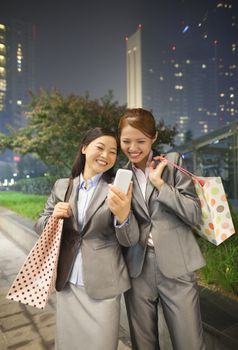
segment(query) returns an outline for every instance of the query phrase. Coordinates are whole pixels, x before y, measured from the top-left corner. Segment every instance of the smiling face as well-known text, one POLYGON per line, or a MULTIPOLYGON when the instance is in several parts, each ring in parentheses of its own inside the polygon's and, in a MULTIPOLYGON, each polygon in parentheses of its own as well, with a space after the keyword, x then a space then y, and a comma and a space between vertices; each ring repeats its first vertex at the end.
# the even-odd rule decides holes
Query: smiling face
POLYGON ((127 124, 121 130, 120 140, 121 148, 123 152, 132 163, 137 167, 143 170, 145 169, 147 160, 151 150, 152 145, 155 140, 149 137, 144 134, 139 130, 127 124))
POLYGON ((117 153, 117 143, 114 137, 110 136, 102 136, 97 138, 87 145, 82 147, 82 152, 85 156, 85 164, 83 174, 84 179, 89 179, 98 174, 103 173, 113 167, 116 161, 117 153))

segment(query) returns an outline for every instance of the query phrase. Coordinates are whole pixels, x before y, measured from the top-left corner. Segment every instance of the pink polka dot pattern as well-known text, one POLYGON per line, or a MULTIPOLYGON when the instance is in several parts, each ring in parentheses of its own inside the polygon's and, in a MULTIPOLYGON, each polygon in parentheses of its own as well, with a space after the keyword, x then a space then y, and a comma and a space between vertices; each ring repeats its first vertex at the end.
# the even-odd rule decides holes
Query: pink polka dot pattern
POLYGON ((200 200, 202 211, 202 223, 198 229, 194 228, 200 235, 216 245, 218 245, 235 233, 234 227, 230 213, 226 195, 223 186, 222 181, 220 177, 199 177, 198 180, 194 179, 195 188, 198 196, 200 200))
POLYGON ((54 291, 56 279, 58 258, 63 224, 63 219, 58 219, 52 216, 49 219, 45 228, 38 240, 32 249, 9 290, 6 298, 11 300, 16 301, 42 309, 46 306, 50 294, 54 291))

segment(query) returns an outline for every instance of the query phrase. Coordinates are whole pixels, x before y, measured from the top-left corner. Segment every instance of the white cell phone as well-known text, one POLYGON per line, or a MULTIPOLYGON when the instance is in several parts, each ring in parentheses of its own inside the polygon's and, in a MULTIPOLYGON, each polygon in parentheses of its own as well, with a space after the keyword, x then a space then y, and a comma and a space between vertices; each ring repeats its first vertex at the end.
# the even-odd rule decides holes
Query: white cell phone
POLYGON ((114 185, 119 188, 119 189, 125 193, 129 192, 128 191, 129 186, 132 178, 132 171, 127 169, 118 169, 114 180, 114 185))

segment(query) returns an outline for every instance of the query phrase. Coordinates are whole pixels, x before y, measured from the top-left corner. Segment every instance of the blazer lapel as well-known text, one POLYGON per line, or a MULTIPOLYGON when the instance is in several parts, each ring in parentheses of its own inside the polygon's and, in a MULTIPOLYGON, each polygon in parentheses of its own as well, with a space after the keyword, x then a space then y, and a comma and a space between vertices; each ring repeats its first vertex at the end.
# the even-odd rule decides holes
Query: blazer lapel
POLYGON ((108 194, 108 183, 101 177, 93 194, 91 199, 90 200, 88 207, 86 211, 84 223, 82 231, 88 222, 94 214, 95 212, 103 202, 107 196, 108 194))
POLYGON ((155 189, 155 188, 152 184, 148 178, 147 182, 146 189, 145 197, 147 205, 148 205, 150 198, 152 194, 155 189))
MULTIPOLYGON (((73 187, 70 198, 69 199, 69 203, 71 207, 73 214, 74 220, 78 223, 78 217, 77 202, 78 198, 79 184, 79 176, 73 179, 73 187)), ((77 224, 76 224, 77 227, 79 225, 77 224)))
MULTIPOLYGON (((150 198, 152 194, 155 189, 155 188, 148 178, 146 188, 146 192, 145 196, 147 205, 148 205, 150 198)), ((156 150, 153 150, 153 157, 160 155, 158 154, 160 153, 156 152, 156 150)))
MULTIPOLYGON (((144 199, 137 179, 135 173, 134 175, 134 171, 133 174, 133 196, 135 200, 136 200, 138 204, 144 211, 147 216, 149 215, 149 212, 144 199)), ((133 171, 131 163, 128 163, 126 167, 127 168, 133 171)))

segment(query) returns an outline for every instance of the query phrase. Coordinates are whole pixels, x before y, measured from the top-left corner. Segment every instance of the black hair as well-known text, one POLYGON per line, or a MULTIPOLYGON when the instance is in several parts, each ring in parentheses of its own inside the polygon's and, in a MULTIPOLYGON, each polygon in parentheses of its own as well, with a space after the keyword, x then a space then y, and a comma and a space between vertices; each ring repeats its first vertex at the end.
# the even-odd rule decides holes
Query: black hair
MULTIPOLYGON (((104 136, 109 136, 113 137, 116 141, 117 145, 117 154, 119 151, 119 142, 117 136, 115 132, 109 129, 100 127, 96 127, 88 130, 79 146, 79 150, 74 162, 71 172, 71 178, 74 178, 78 176, 84 171, 85 161, 85 156, 82 152, 83 147, 88 145, 93 141, 98 138, 104 136)), ((103 174, 108 178, 111 178, 114 174, 114 167, 112 167, 103 174)))

